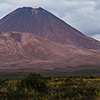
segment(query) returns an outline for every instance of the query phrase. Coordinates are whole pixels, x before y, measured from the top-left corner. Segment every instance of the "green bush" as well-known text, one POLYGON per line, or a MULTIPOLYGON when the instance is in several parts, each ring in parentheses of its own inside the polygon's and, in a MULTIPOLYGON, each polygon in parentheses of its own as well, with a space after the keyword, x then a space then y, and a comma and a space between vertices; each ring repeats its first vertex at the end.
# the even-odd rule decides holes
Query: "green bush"
POLYGON ((21 88, 25 88, 25 87, 30 90, 36 89, 34 90, 36 91, 43 92, 47 92, 48 88, 45 80, 40 74, 34 73, 30 73, 27 77, 23 78, 20 83, 21 84, 21 88))

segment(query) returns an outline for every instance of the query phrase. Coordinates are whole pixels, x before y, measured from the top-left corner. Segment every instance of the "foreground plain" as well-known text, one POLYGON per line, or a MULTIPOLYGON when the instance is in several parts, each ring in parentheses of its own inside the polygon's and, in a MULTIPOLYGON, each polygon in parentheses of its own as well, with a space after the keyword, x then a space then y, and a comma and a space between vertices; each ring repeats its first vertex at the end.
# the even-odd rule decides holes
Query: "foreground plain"
POLYGON ((72 76, 60 77, 56 77, 54 78, 50 76, 48 77, 44 77, 39 74, 35 73, 31 73, 26 76, 18 80, 0 79, 0 100, 99 100, 100 98, 100 77, 88 76, 89 77, 84 76, 78 77, 80 76, 72 76))

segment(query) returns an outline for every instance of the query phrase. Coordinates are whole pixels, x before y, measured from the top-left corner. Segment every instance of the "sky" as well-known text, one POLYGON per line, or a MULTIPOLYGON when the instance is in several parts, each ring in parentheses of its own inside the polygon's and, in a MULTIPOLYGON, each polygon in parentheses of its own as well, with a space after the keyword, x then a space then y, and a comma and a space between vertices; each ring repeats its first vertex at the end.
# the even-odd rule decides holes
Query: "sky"
POLYGON ((20 7, 29 7, 36 8, 41 7, 52 13, 58 17, 63 20, 70 25, 80 31, 84 34, 90 37, 92 37, 96 39, 100 40, 100 0, 0 0, 0 19, 2 18, 9 13, 20 7))

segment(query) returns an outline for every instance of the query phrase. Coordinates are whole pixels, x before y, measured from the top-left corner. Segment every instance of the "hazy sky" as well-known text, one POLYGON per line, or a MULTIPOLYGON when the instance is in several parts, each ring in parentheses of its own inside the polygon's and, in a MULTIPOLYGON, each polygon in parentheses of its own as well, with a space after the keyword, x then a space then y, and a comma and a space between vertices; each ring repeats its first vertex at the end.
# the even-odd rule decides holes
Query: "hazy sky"
POLYGON ((0 19, 6 15, 7 14, 20 7, 31 7, 36 8, 41 7, 49 11, 57 16, 62 19, 70 25, 77 29, 86 35, 89 36, 99 39, 100 39, 100 0, 0 0, 0 19))

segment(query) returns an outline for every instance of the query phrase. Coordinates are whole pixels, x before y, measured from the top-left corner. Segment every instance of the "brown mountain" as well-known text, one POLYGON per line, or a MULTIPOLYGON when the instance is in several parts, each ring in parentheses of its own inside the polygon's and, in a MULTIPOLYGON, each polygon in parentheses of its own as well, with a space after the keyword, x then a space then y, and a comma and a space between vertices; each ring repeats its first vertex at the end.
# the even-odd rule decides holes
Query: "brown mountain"
POLYGON ((88 68, 86 67, 76 67, 74 66, 85 65, 97 65, 96 69, 100 69, 98 66, 99 64, 100 66, 100 42, 94 39, 88 37, 83 34, 55 16, 49 12, 41 8, 35 9, 28 7, 24 7, 16 10, 12 12, 0 20, 0 70, 3 71, 3 69, 17 71, 22 71, 24 70, 29 71, 40 70, 38 71, 49 70, 64 70, 71 71, 81 69, 93 69, 95 68, 93 66, 88 68), (68 67, 71 66, 73 67, 68 67))
POLYGON ((12 31, 25 32, 32 33, 45 38, 53 41, 59 43, 63 44, 74 45, 74 46, 89 49, 100 49, 100 42, 94 39, 88 37, 84 35, 80 32, 72 27, 66 23, 49 12, 41 8, 35 9, 28 7, 22 7, 24 8, 19 8, 9 14, 0 20, 0 32, 7 31, 12 31))
MULTIPOLYGON (((68 71, 69 67, 67 66, 74 66, 86 64, 87 65, 95 65, 99 64, 100 58, 100 52, 96 50, 90 50, 77 48, 76 46, 60 44, 60 43, 53 42, 49 40, 42 37, 40 37, 31 33, 13 32, 1 32, 0 35, 0 69, 10 68, 11 69, 24 69, 22 70, 29 69, 47 69, 51 70, 56 68, 66 68, 66 66, 68 71)), ((71 67, 70 69, 72 70, 73 68, 71 67)))

